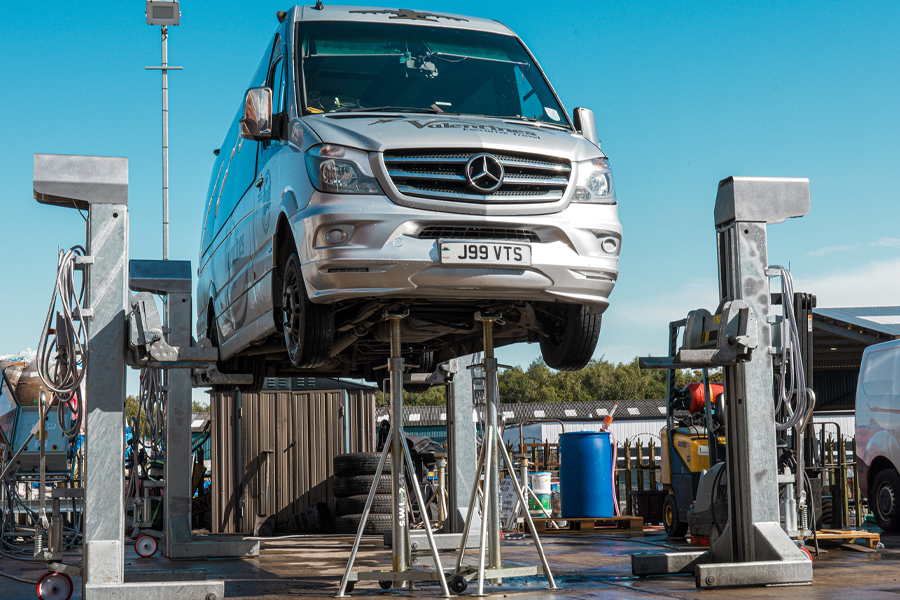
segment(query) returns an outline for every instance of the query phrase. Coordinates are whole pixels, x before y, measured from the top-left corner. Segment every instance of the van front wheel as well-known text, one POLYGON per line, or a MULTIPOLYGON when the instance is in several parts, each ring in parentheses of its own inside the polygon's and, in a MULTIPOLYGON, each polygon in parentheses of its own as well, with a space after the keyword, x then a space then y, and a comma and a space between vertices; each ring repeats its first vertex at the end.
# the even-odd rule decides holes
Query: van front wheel
POLYGON ((335 314, 333 305, 314 304, 310 300, 306 290, 302 275, 299 258, 295 252, 289 258, 284 268, 282 303, 284 337, 287 351, 292 364, 297 368, 312 369, 324 366, 330 358, 334 335, 335 314))
POLYGON ((895 469, 885 469, 876 476, 872 489, 870 500, 877 525, 887 532, 895 532, 900 530, 900 507, 898 503, 900 499, 900 475, 895 469))
POLYGON ((577 371, 586 366, 591 359, 596 348, 601 326, 601 314, 591 314, 591 309, 587 306, 571 304, 554 304, 546 303, 541 307, 546 326, 550 333, 549 337, 540 337, 540 347, 544 361, 549 368, 565 371, 577 371))

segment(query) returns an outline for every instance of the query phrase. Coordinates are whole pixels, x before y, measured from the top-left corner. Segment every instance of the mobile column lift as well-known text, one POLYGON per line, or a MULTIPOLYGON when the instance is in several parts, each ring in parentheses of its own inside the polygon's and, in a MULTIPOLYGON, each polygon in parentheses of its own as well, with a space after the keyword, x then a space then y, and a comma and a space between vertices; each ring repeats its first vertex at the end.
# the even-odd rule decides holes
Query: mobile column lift
MULTIPOLYGON (((426 510, 421 511, 426 535, 432 554, 435 571, 409 569, 409 539, 407 495, 404 483, 404 458, 409 473, 415 473, 403 429, 403 399, 402 392, 404 363, 401 353, 400 322, 407 314, 384 315, 391 322, 391 355, 387 367, 390 373, 391 427, 372 485, 337 597, 345 597, 359 580, 377 580, 384 590, 407 581, 413 590, 415 581, 436 581, 440 583, 443 596, 448 597, 451 590, 457 594, 463 593, 472 579, 478 579, 478 596, 484 596, 484 579, 500 584, 504 577, 545 575, 551 589, 557 589, 533 521, 527 509, 524 514, 543 566, 503 567, 501 555, 501 525, 499 487, 500 460, 501 454, 511 475, 516 472, 511 458, 504 445, 498 424, 499 390, 497 378, 498 362, 494 355, 493 327, 501 314, 485 315, 476 312, 474 319, 483 323, 484 357, 482 362, 466 368, 483 368, 485 379, 486 424, 458 555, 448 588, 447 576, 444 572, 426 510), (353 572, 353 567, 379 479, 389 452, 392 460, 393 527, 392 532, 392 570, 353 572), (479 560, 477 566, 462 565, 470 531, 477 518, 476 497, 481 499, 479 560), (483 494, 478 493, 483 474, 483 494), (487 554, 489 563, 484 565, 487 554)), ((513 475, 512 482, 520 503, 524 506, 529 506, 522 487, 513 475)), ((417 481, 410 482, 419 506, 426 507, 417 481)))
POLYGON ((128 261, 128 161, 122 158, 35 154, 34 163, 34 197, 38 202, 87 212, 87 251, 77 261, 84 274, 85 306, 78 318, 89 319, 85 439, 84 518, 84 543, 82 567, 53 563, 50 570, 82 577, 83 599, 194 599, 213 600, 224 598, 224 581, 207 579, 205 570, 182 569, 125 572, 124 507, 125 366, 169 369, 166 422, 165 505, 165 554, 170 558, 195 558, 258 555, 258 541, 192 538, 190 532, 191 368, 201 368, 218 360, 218 351, 205 339, 194 344, 191 335, 191 281, 189 261, 128 261), (151 293, 166 294, 169 331, 164 330, 151 293), (142 292, 131 298, 128 287, 142 292))
MULTIPOLYGON (((808 179, 731 177, 719 183, 714 214, 718 240, 720 306, 714 316, 703 310, 692 311, 686 321, 683 347, 669 357, 640 359, 642 368, 688 369, 724 368, 724 404, 715 409, 725 409, 726 458, 701 477, 694 512, 707 510, 715 517, 717 503, 727 505, 727 521, 710 531, 710 551, 636 554, 632 556, 632 573, 637 576, 695 573, 697 588, 798 584, 812 583, 812 561, 792 540, 784 529, 796 529, 796 506, 793 515, 785 514, 785 528, 780 524, 779 485, 785 485, 789 494, 796 478, 802 477, 802 454, 797 456, 797 474, 779 474, 772 360, 787 361, 791 343, 785 335, 784 318, 771 313, 770 278, 790 276, 782 270, 768 267, 766 225, 805 215, 810 211, 808 179)), ((805 428, 813 406, 798 401, 794 427, 805 428)), ((707 391, 705 404, 708 422, 711 400, 707 391)), ((794 397, 805 398, 795 389, 794 397)))

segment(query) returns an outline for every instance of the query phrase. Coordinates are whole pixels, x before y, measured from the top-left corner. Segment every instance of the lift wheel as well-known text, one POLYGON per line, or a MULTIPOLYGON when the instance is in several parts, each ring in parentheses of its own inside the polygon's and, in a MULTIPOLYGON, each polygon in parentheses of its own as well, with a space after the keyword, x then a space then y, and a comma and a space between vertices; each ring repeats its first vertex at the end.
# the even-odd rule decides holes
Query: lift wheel
POLYGON ((147 534, 142 534, 134 541, 134 548, 139 557, 146 558, 153 556, 156 552, 158 548, 158 541, 154 537, 147 534))
POLYGON ((74 588, 71 578, 66 574, 54 571, 46 571, 38 580, 36 586, 36 593, 39 600, 68 600, 71 598, 74 588))

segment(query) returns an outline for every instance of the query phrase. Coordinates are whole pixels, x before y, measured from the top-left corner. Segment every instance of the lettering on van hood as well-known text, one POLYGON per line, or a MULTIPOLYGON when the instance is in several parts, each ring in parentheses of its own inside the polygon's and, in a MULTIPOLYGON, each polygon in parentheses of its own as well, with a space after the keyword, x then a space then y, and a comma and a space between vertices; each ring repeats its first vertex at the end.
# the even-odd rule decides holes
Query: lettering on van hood
POLYGON ((540 139, 540 135, 533 131, 509 127, 503 127, 491 124, 474 123, 457 120, 446 120, 436 119, 424 121, 401 118, 380 119, 369 124, 369 126, 377 125, 394 122, 405 122, 419 129, 429 128, 430 129, 461 129, 465 131, 474 131, 484 133, 494 133, 504 135, 512 135, 536 139, 540 139))
POLYGON ((539 128, 524 124, 506 122, 500 119, 450 115, 410 115, 406 116, 337 114, 304 115, 301 119, 321 142, 378 152, 398 148, 437 149, 466 148, 538 154, 563 158, 574 161, 590 159, 600 155, 597 147, 572 131, 554 128, 539 128))

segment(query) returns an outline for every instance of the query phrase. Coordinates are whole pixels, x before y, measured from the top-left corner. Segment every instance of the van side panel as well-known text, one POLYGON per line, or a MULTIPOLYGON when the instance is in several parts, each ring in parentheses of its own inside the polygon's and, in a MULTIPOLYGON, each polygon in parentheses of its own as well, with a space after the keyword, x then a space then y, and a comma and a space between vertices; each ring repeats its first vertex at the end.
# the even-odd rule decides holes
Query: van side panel
MULTIPOLYGON (((252 186, 256 176, 256 162, 259 143, 240 137, 240 120, 243 116, 243 97, 220 154, 225 161, 215 205, 213 229, 214 233, 209 262, 206 268, 210 282, 209 286, 215 293, 213 300, 220 342, 226 340, 250 320, 247 291, 253 274, 249 272, 250 260, 256 246, 253 231, 256 191, 252 186)), ((274 37, 267 47, 256 73, 248 87, 256 87, 264 84, 274 42, 274 37)))
POLYGON ((859 452, 861 489, 867 491, 878 471, 886 467, 897 468, 900 463, 900 400, 900 340, 872 346, 866 349, 861 366, 856 398, 857 446, 859 452))

